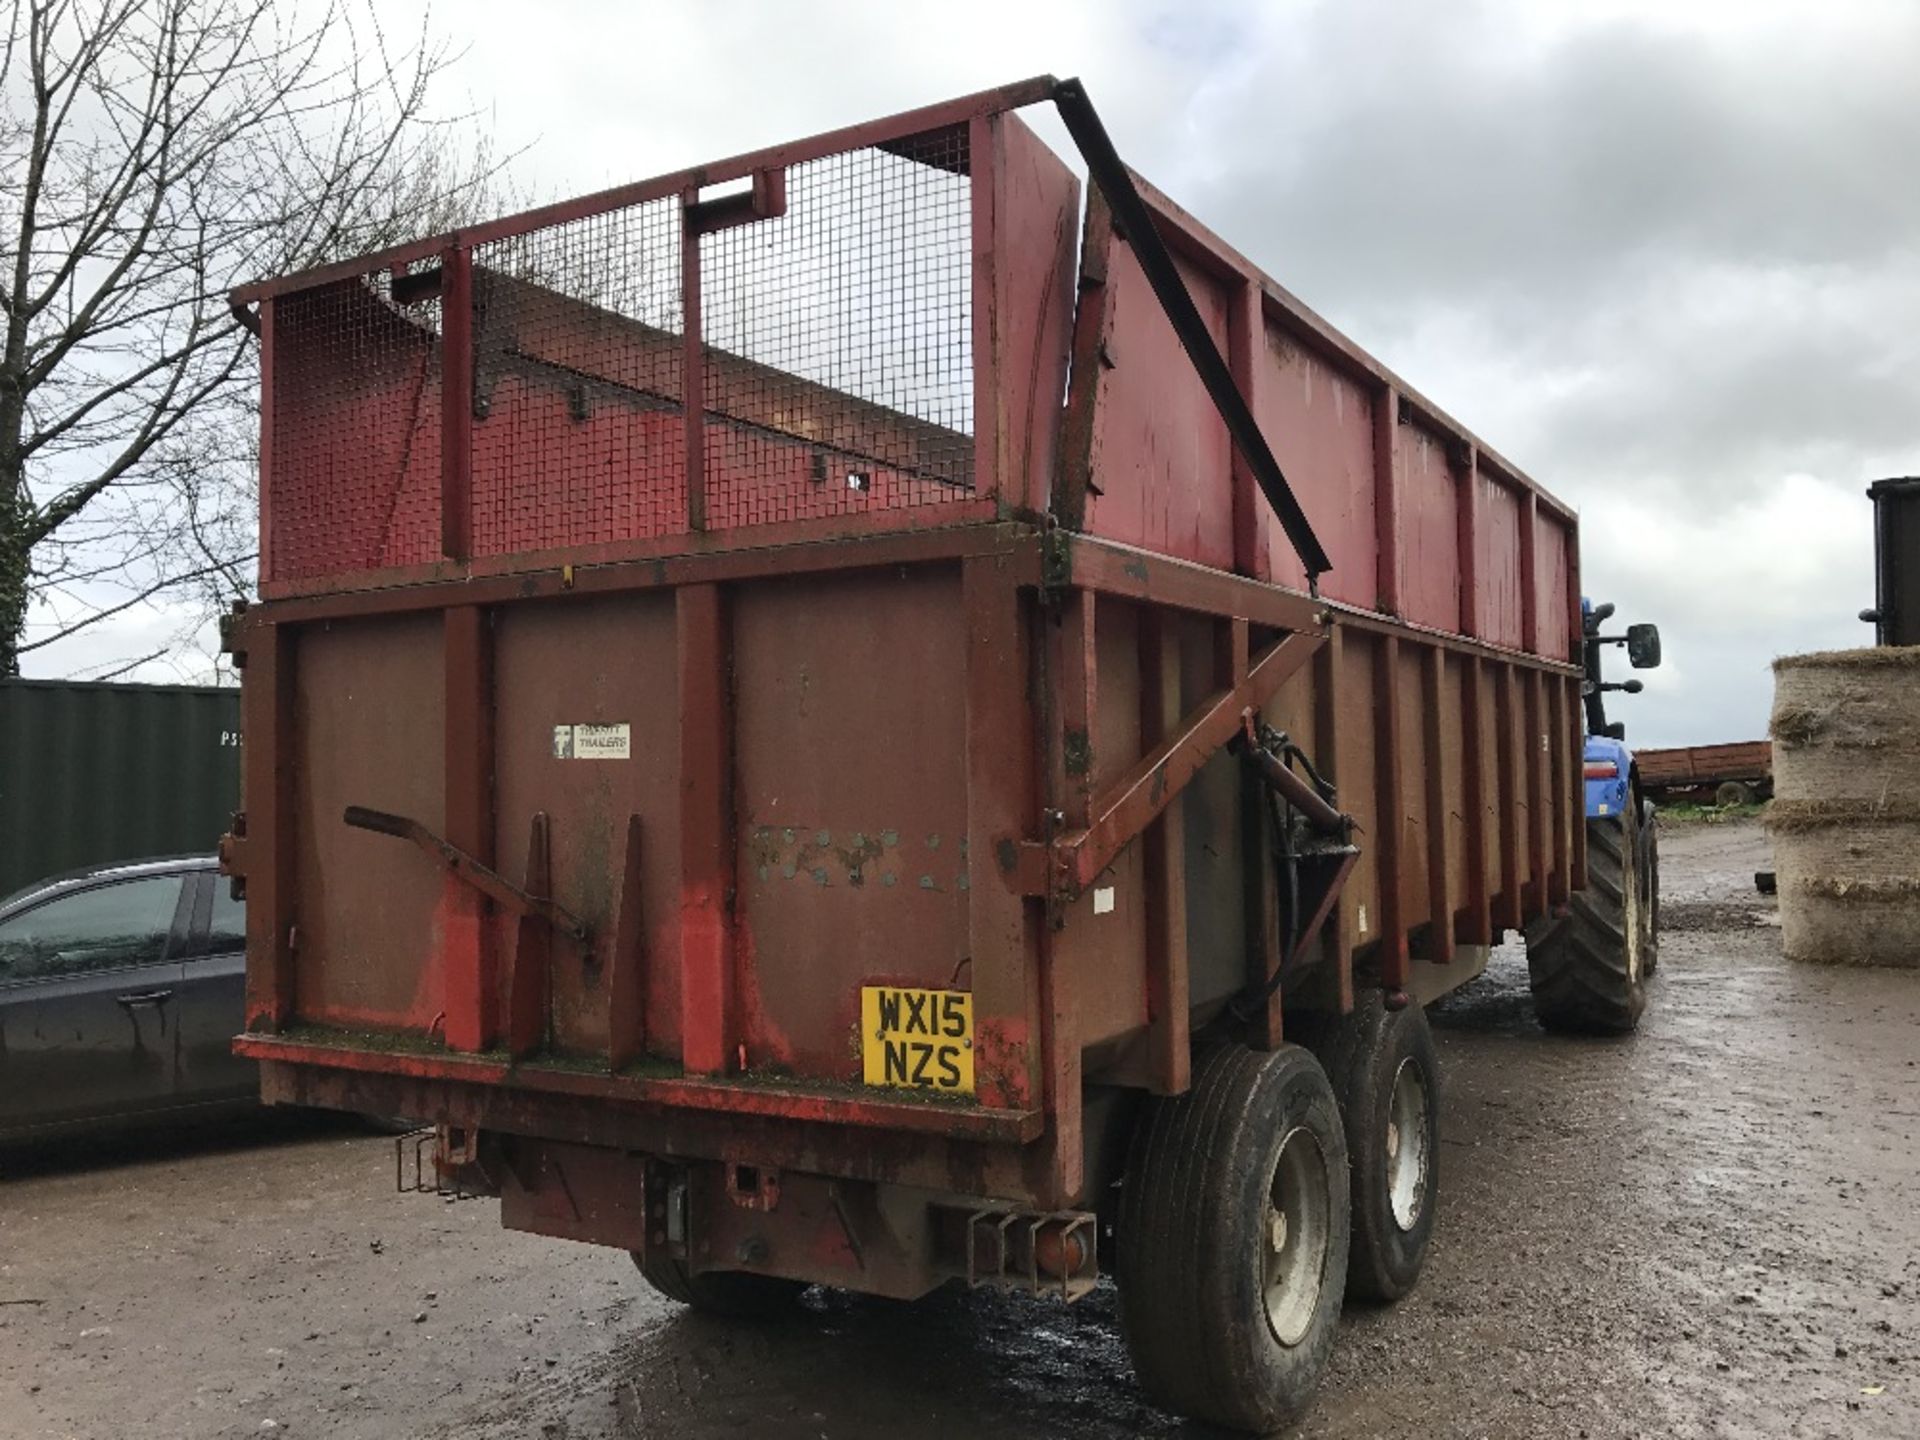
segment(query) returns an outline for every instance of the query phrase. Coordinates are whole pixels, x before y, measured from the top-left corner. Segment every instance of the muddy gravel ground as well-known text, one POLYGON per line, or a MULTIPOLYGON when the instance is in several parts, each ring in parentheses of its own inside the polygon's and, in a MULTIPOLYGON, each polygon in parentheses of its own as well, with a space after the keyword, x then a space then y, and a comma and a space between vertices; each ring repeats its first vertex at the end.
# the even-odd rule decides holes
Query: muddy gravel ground
MULTIPOLYGON (((1587 1044, 1544 1036, 1530 1018, 1523 958, 1503 951, 1489 975, 1433 1014, 1446 1074, 1440 1227, 1421 1287, 1396 1308, 1348 1310, 1331 1372, 1301 1436, 1920 1436, 1920 973, 1828 971, 1787 965, 1772 904, 1753 894, 1752 872, 1767 865, 1764 833, 1750 823, 1670 827, 1663 838, 1667 929, 1647 1023, 1631 1040, 1587 1044)), ((790 1324, 736 1328, 687 1314, 650 1294, 618 1254, 499 1231, 491 1202, 454 1203, 393 1193, 391 1142, 349 1126, 278 1121, 209 1134, 0 1156, 0 1437, 401 1436, 461 1440, 611 1440, 658 1436, 1120 1436, 1200 1433, 1148 1405, 1133 1383, 1109 1290, 1075 1306, 948 1292, 913 1307, 815 1292, 790 1324)))

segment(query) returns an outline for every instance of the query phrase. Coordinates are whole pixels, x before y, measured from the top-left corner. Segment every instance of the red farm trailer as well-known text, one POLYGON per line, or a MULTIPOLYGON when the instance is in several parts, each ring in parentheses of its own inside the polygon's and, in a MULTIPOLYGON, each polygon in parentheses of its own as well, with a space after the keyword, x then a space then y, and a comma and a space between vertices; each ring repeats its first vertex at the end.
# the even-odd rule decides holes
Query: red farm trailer
MULTIPOLYGON (((1438 1205, 1437 1075, 1421 1004, 1476 975, 1503 931, 1529 930, 1550 948, 1589 864, 1582 800, 1580 606, 1575 515, 1119 163, 1079 85, 1044 78, 644 182, 235 292, 235 313, 259 333, 264 391, 260 601, 232 616, 227 643, 245 670, 245 799, 223 857, 248 901, 247 1054, 271 1100, 430 1118, 435 1183, 499 1196, 506 1225, 625 1249, 660 1291, 719 1312, 774 1309, 811 1283, 912 1298, 950 1281, 1079 1297, 1111 1270, 1141 1382, 1170 1408, 1257 1429, 1300 1410, 1326 1362, 1344 1293, 1398 1297, 1417 1276, 1438 1205), (1092 176, 1083 213, 1080 182, 1015 112, 1055 103, 1092 176)), ((1640 962, 1579 951, 1599 987, 1640 985, 1640 962)))
POLYGON ((1636 750, 1634 758, 1646 794, 1663 803, 1685 799, 1706 801, 1722 806, 1749 804, 1772 797, 1771 742, 1763 740, 1702 746, 1636 750))

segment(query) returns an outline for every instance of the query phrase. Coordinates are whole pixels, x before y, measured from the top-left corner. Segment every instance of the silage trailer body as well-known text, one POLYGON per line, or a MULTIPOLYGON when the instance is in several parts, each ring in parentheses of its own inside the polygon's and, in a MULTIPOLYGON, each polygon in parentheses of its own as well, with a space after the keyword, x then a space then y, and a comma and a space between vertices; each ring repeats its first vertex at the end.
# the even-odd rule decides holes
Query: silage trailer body
POLYGON ((1186 1090, 1202 1031, 1261 1048, 1377 989, 1391 1006, 1438 993, 1483 964, 1486 945, 1563 905, 1584 868, 1575 516, 1144 182, 1137 187, 1197 312, 1332 563, 1316 587, 1100 187, 1088 191, 1014 111, 1056 93, 1041 80, 740 157, 235 293, 264 358, 261 600, 231 622, 246 685, 245 807, 226 854, 249 899, 248 1053, 272 1098, 437 1121, 441 1178, 502 1194, 507 1224, 723 1268, 911 1297, 950 1277, 1082 1291, 1137 1105, 1186 1090), (1284 734, 1333 789, 1261 778, 1256 719, 1284 734), (1352 817, 1285 865, 1277 813, 1352 817))

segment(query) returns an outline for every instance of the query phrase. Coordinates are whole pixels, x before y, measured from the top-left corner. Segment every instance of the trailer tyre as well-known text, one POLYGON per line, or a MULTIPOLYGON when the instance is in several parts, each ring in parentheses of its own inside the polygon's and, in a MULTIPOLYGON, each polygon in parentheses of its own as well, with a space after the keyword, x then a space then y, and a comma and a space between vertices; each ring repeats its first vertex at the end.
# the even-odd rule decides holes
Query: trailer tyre
POLYGON ((1644 983, 1648 924, 1640 826, 1629 815, 1587 819, 1588 878, 1586 887, 1573 893, 1565 913, 1545 917, 1526 929, 1527 956, 1535 1013, 1541 1024, 1549 1030, 1596 1035, 1629 1033, 1636 1027, 1645 1006, 1644 983))
POLYGON ((1351 1172, 1351 1242, 1347 1278, 1347 1297, 1385 1303, 1403 1298, 1416 1284, 1431 1240, 1439 1195, 1438 1059, 1424 1010, 1417 1003, 1389 1012, 1378 990, 1357 997, 1355 1009, 1335 1027, 1322 1054, 1341 1108, 1351 1172))
POLYGON ((657 1292, 669 1299, 707 1313, 735 1319, 766 1319, 785 1314, 807 1287, 803 1282, 745 1272, 691 1272, 683 1260, 667 1256, 648 1257, 636 1251, 631 1256, 642 1276, 657 1292))
POLYGON ((1748 784, 1742 781, 1730 780, 1721 783, 1717 788, 1715 798, 1717 807, 1725 808, 1755 804, 1757 798, 1754 789, 1748 784))
POLYGON ((1121 1321, 1141 1386, 1161 1405, 1215 1424, 1265 1433, 1303 1412, 1329 1360, 1342 1300, 1351 1215, 1345 1136, 1332 1086, 1312 1053, 1291 1044, 1266 1055, 1228 1044, 1197 1056, 1193 1083, 1186 1095, 1149 1100, 1134 1131, 1116 1227, 1116 1273, 1121 1321))

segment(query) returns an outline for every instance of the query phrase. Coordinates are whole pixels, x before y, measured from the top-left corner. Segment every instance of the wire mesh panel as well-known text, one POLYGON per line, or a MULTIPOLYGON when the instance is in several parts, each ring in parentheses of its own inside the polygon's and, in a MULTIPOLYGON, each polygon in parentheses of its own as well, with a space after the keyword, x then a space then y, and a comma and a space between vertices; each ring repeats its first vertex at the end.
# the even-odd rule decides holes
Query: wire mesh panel
POLYGON ((968 130, 960 125, 823 156, 777 171, 785 202, 772 213, 725 211, 725 196, 702 196, 694 211, 677 192, 487 240, 470 251, 471 367, 470 389, 443 418, 443 352, 442 313, 460 279, 430 261, 284 293, 275 301, 270 473, 271 581, 289 581, 442 560, 442 454, 465 483, 469 513, 444 530, 478 559, 677 537, 697 523, 712 531, 941 505, 973 496, 974 410, 972 203, 968 130), (701 504, 690 504, 684 244, 700 244, 701 504))
POLYGON ((786 173, 786 213, 701 237, 707 514, 715 530, 884 509, 932 505, 968 497, 973 485, 972 265, 967 131, 955 127, 792 166, 786 173))
POLYGON ((686 491, 682 371, 681 229, 678 200, 665 198, 483 244, 473 252, 474 362, 472 473, 474 555, 485 556, 666 535, 685 529, 686 491))
POLYGON ((288 580, 434 561, 440 552, 440 303, 433 285, 412 285, 383 271, 280 296, 273 305, 270 449, 268 459, 270 579, 288 580))

